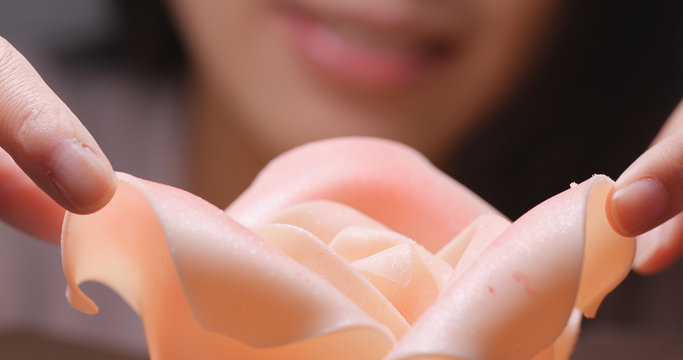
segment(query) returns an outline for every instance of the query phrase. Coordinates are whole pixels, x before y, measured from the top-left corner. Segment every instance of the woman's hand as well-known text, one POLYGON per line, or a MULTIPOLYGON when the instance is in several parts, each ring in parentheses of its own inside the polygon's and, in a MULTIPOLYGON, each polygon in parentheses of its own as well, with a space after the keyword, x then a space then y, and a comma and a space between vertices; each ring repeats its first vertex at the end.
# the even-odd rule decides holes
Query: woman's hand
POLYGON ((613 227, 622 235, 638 236, 638 247, 634 264, 634 269, 642 273, 654 273, 664 269, 676 261, 683 251, 683 165, 683 100, 677 107, 648 150, 643 154, 617 179, 611 199, 608 203, 608 214, 610 214, 613 227))
POLYGON ((116 187, 116 178, 108 161, 92 137, 76 117, 46 84, 22 55, 8 42, 0 36, 0 219, 19 229, 48 241, 58 242, 64 208, 77 213, 88 213, 99 209, 110 200, 116 187))

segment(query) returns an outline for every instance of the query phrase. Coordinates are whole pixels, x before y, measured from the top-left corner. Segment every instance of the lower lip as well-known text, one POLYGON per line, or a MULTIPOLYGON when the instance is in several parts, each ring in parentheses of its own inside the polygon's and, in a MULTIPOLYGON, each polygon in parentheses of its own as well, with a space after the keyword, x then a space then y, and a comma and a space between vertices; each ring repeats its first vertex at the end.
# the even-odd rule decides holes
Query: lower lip
POLYGON ((359 43, 336 31, 324 22, 304 14, 285 12, 286 21, 292 35, 294 45, 307 61, 317 70, 340 83, 361 88, 378 90, 395 88, 404 86, 423 78, 437 63, 421 56, 405 53, 399 53, 373 48, 359 43))

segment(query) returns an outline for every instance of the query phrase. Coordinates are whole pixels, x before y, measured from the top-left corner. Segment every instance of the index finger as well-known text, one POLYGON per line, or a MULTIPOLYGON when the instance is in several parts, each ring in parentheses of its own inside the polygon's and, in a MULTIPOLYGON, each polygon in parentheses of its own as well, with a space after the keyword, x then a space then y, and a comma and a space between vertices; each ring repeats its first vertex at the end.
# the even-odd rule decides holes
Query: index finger
POLYGON ((87 213, 99 209, 111 199, 116 185, 116 179, 110 164, 95 141, 78 119, 48 86, 44 82, 35 70, 21 54, 7 41, 0 36, 0 145, 38 186, 64 208, 77 213, 87 213))

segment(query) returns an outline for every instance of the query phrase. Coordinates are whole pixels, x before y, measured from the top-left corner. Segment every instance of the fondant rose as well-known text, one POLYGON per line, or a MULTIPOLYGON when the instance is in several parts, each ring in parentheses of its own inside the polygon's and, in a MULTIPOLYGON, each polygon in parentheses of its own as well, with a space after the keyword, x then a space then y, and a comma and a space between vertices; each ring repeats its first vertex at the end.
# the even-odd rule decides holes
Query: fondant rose
POLYGON ((93 314, 98 308, 76 285, 89 279, 106 284, 119 293, 142 318, 152 359, 317 359, 383 359, 400 360, 479 359, 568 359, 579 329, 581 313, 592 318, 603 298, 627 275, 634 253, 634 240, 613 233, 605 217, 605 200, 613 181, 599 175, 544 202, 511 224, 477 196, 440 172, 412 149, 384 140, 351 138, 318 142, 292 150, 271 162, 243 195, 224 212, 187 192, 120 174, 120 186, 111 203, 98 213, 87 215, 66 214, 62 242, 64 272, 69 284, 68 299, 79 310, 93 314))

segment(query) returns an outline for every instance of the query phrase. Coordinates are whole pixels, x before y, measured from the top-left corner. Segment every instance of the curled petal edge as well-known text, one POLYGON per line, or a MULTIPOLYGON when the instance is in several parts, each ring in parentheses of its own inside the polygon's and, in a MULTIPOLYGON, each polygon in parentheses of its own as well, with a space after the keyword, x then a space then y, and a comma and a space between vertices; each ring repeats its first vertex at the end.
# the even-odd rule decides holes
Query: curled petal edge
POLYGON ((389 228, 414 240, 433 253, 437 251, 477 217, 485 213, 499 213, 495 209, 471 191, 434 167, 425 157, 407 146, 387 140, 358 137, 350 137, 309 143, 284 153, 273 160, 262 170, 252 184, 226 211, 241 223, 249 227, 262 224, 280 210, 295 204, 316 200, 329 200, 347 205, 378 221, 389 228))
POLYGON ((607 221, 605 209, 606 199, 614 182, 604 176, 595 176, 585 182, 543 202, 516 221, 487 247, 478 259, 462 272, 441 295, 435 304, 419 319, 388 356, 387 360, 456 359, 527 359, 532 358, 554 343, 566 327, 575 306, 588 316, 593 316, 602 299, 629 273, 635 251, 635 239, 623 237, 612 230, 607 221), (495 294, 504 292, 504 298, 495 294))
MULTIPOLYGON (((145 181, 120 173, 119 189, 109 205, 97 213, 88 215, 67 214, 63 225, 62 250, 64 272, 68 282, 67 297, 74 307, 86 313, 97 313, 97 306, 77 286, 84 281, 98 281, 114 289, 142 317, 152 358, 181 359, 182 349, 202 347, 207 359, 225 356, 226 347, 231 349, 229 353, 250 352, 255 359, 260 358, 258 347, 279 347, 301 358, 315 358, 319 356, 308 352, 326 339, 337 335, 353 348, 363 347, 371 358, 389 351, 395 339, 388 329, 371 318, 331 285, 234 221, 222 211, 191 194, 166 186, 145 181), (293 350, 297 342, 301 343, 301 349, 293 350)), ((264 354, 275 350, 265 348, 264 354)))

